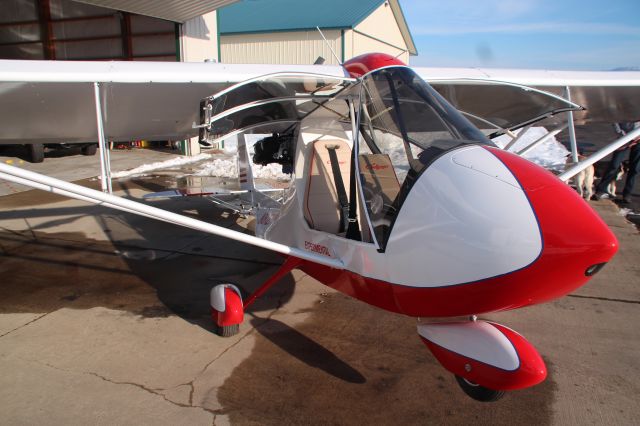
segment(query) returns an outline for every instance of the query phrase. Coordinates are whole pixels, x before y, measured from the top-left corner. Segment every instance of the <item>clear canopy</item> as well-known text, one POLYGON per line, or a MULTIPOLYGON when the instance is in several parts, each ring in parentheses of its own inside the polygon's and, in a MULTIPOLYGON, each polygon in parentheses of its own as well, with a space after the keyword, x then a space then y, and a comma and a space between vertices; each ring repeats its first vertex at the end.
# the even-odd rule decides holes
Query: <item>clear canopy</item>
POLYGON ((482 133, 408 67, 394 67, 379 70, 365 77, 362 84, 359 151, 359 170, 367 209, 377 243, 384 249, 394 221, 408 193, 422 172, 443 153, 466 144, 492 144, 482 133))

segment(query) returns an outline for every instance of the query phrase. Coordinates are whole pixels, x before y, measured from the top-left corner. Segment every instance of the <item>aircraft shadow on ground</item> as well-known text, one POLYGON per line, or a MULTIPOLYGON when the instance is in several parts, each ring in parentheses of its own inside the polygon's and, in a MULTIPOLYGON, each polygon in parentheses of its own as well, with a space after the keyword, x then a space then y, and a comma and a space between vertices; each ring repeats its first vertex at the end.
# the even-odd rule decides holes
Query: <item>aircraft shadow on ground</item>
MULTIPOLYGON (((36 224, 23 233, 0 232, 0 269, 3 279, 0 285, 0 312, 50 312, 61 308, 84 309, 102 307, 124 311, 146 318, 157 318, 175 315, 210 332, 215 329, 210 313, 209 292, 214 286, 221 283, 237 284, 245 297, 259 287, 282 264, 283 258, 272 252, 227 239, 95 206, 54 207, 0 212, 0 221, 22 219, 36 224), (79 228, 76 222, 90 214, 98 223, 93 230, 103 230, 110 241, 89 240, 80 228, 75 232, 53 232, 53 228, 70 229, 79 228)), ((284 351, 310 367, 320 370, 345 382, 357 384, 366 382, 363 375, 315 340, 277 320, 263 320, 259 318, 286 304, 292 297, 296 284, 292 275, 288 274, 246 311, 252 318, 249 323, 262 335, 284 351)), ((201 199, 153 201, 155 207, 198 218, 235 230, 243 231, 236 215, 201 199)), ((151 182, 148 190, 160 189, 151 182)))
POLYGON ((251 324, 261 335, 281 349, 304 363, 310 367, 319 369, 333 376, 346 382, 357 384, 361 384, 366 382, 365 377, 358 371, 339 358, 333 353, 315 341, 295 329, 280 321, 272 319, 265 320, 255 317, 251 319, 251 324))
MULTIPOLYGON (((272 252, 227 239, 128 214, 93 206, 74 206, 0 212, 0 221, 21 219, 34 224, 24 232, 0 232, 0 273, 3 277, 0 291, 5 294, 0 310, 7 312, 45 312, 64 307, 85 309, 98 306, 125 310, 146 317, 177 315, 212 332, 209 297, 211 288, 220 283, 234 283, 246 296, 258 288, 282 263, 282 257, 272 252), (81 228, 72 233, 67 230, 81 227, 74 223, 90 214, 98 221, 98 227, 110 238, 108 242, 87 239, 81 228), (158 297, 134 297, 135 302, 125 300, 128 292, 143 294, 145 285, 152 289, 158 297), (53 227, 61 227, 65 232, 51 232, 53 227)), ((206 201, 171 200, 154 202, 154 206, 201 219, 240 231, 245 230, 236 224, 237 216, 206 201)), ((255 312, 277 308, 290 300, 296 281, 288 274, 252 308, 255 312)))
MULTIPOLYGON (((260 334, 252 354, 234 372, 219 391, 220 402, 233 421, 281 424, 283 412, 292 414, 291 422, 344 423, 346 414, 353 420, 376 418, 378 424, 411 424, 420 419, 436 423, 546 424, 551 421, 555 387, 552 376, 540 386, 517 393, 490 408, 468 399, 418 340, 413 319, 385 312, 341 295, 332 294, 314 307, 310 318, 294 329, 281 321, 262 318, 291 299, 295 285, 293 277, 288 275, 248 310, 249 322, 260 334)), ((18 232, 0 231, 0 312, 20 312, 43 313, 63 308, 84 309, 104 307, 144 318, 177 316, 208 331, 214 331, 209 315, 209 289, 221 282, 235 283, 247 294, 256 289, 283 262, 281 257, 269 251, 124 213, 102 210, 96 217, 101 228, 109 230, 110 241, 88 240, 82 229, 73 230, 74 220, 62 225, 66 232, 42 228, 18 232)), ((233 214, 204 202, 154 202, 157 207, 196 216, 241 231, 233 214)), ((80 207, 63 208, 32 210, 28 217, 61 226, 65 215, 83 216, 80 207)))

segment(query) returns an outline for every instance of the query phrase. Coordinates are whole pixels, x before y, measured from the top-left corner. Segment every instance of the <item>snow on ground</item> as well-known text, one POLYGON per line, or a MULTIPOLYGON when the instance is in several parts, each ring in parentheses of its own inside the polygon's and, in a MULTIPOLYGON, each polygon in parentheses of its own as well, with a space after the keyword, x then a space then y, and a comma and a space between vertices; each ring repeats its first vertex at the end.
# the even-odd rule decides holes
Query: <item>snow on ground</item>
MULTIPOLYGON (((555 137, 551 137, 546 141, 540 144, 522 157, 552 171, 563 171, 565 166, 567 156, 569 152, 555 137)), ((514 146, 510 148, 510 152, 516 152, 526 147, 535 141, 547 134, 549 132, 543 127, 531 127, 514 146)), ((504 148, 511 140, 510 136, 504 135, 492 140, 500 147, 504 148)), ((518 134, 522 131, 518 130, 513 133, 518 134)))
POLYGON ((200 155, 188 157, 189 156, 182 156, 165 161, 146 164, 126 171, 115 172, 111 174, 111 178, 120 178, 132 176, 138 176, 143 175, 149 172, 161 169, 172 168, 184 165, 199 162, 211 158, 211 155, 207 154, 200 154, 200 155))
MULTIPOLYGON (((238 176, 236 156, 237 150, 237 138, 231 137, 225 140, 224 150, 226 158, 215 158, 210 154, 201 154, 197 156, 189 157, 182 156, 162 162, 146 164, 130 170, 112 173, 112 178, 120 178, 137 175, 141 175, 158 170, 192 164, 193 171, 187 175, 233 178, 238 176)), ((566 157, 570 152, 553 137, 526 153, 523 157, 550 170, 561 171, 565 168, 566 157)), ((274 179, 283 181, 290 180, 290 175, 282 173, 282 166, 278 164, 270 164, 266 166, 256 165, 251 162, 254 178, 261 179, 274 179)), ((547 133, 546 129, 542 127, 533 127, 510 149, 514 152, 524 148, 547 133)), ((245 135, 246 141, 249 151, 249 158, 253 157, 253 146, 256 141, 268 135, 245 135)), ((493 140, 501 148, 507 145, 510 141, 509 136, 501 136, 493 140)), ((405 156, 402 144, 397 144, 395 155, 401 157, 405 156)))
MULTIPOLYGON (((278 164, 269 164, 265 166, 257 165, 253 163, 252 159, 254 152, 253 146, 259 140, 269 136, 269 134, 245 134, 245 142, 249 152, 249 157, 254 178, 259 179, 274 179, 284 181, 290 180, 290 175, 282 173, 282 166, 278 164)), ((216 158, 213 162, 204 164, 197 170, 193 174, 197 176, 227 177, 237 177, 238 173, 237 168, 237 162, 235 158, 229 159, 216 158)), ((233 155, 237 154, 238 147, 237 136, 228 137, 224 142, 224 151, 226 154, 233 155)))
MULTIPOLYGON (((237 138, 232 137, 225 140, 224 152, 228 158, 214 158, 214 155, 203 153, 193 157, 182 156, 161 162, 157 162, 143 165, 130 170, 112 173, 112 178, 116 179, 121 178, 144 175, 157 170, 179 167, 190 164, 193 171, 186 175, 219 177, 226 178, 234 178, 238 176, 237 163, 235 156, 237 152, 237 138)), ((256 165, 251 162, 254 178, 265 179, 290 180, 290 175, 282 173, 282 166, 278 164, 270 164, 266 166, 256 165)), ((252 158, 253 154, 253 145, 256 141, 270 135, 246 135, 246 142, 249 149, 249 157, 252 158)))
MULTIPOLYGON (((216 177, 233 178, 238 176, 237 163, 235 159, 227 159, 217 158, 210 162, 204 163, 191 174, 197 176, 207 176, 216 177)), ((252 164, 252 169, 254 174, 254 178, 284 180, 286 181, 290 179, 290 175, 282 173, 282 166, 278 164, 270 164, 266 166, 256 165, 252 164)))

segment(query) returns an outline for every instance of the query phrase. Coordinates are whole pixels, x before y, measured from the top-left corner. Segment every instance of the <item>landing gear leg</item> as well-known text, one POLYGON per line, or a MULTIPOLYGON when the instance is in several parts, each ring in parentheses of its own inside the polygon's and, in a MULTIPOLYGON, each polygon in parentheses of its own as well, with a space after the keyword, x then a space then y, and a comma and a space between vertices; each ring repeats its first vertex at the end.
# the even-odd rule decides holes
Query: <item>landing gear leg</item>
POLYGON ((216 323, 217 329, 217 334, 224 337, 229 337, 239 333, 239 324, 243 321, 244 309, 250 305, 283 277, 301 264, 302 260, 295 257, 288 257, 278 270, 252 294, 243 302, 240 291, 237 287, 231 284, 222 284, 218 285, 211 290, 210 299, 212 319, 216 323))

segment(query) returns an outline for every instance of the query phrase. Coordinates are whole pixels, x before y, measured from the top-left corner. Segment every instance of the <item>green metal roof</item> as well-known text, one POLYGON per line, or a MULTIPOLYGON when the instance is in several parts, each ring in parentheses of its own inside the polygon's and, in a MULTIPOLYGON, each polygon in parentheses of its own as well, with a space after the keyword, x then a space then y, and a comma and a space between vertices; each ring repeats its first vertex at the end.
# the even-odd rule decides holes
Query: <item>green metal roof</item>
POLYGON ((382 4, 386 0, 243 0, 218 10, 219 16, 219 30, 221 34, 287 31, 313 29, 317 26, 321 28, 352 28, 358 24, 382 4))

